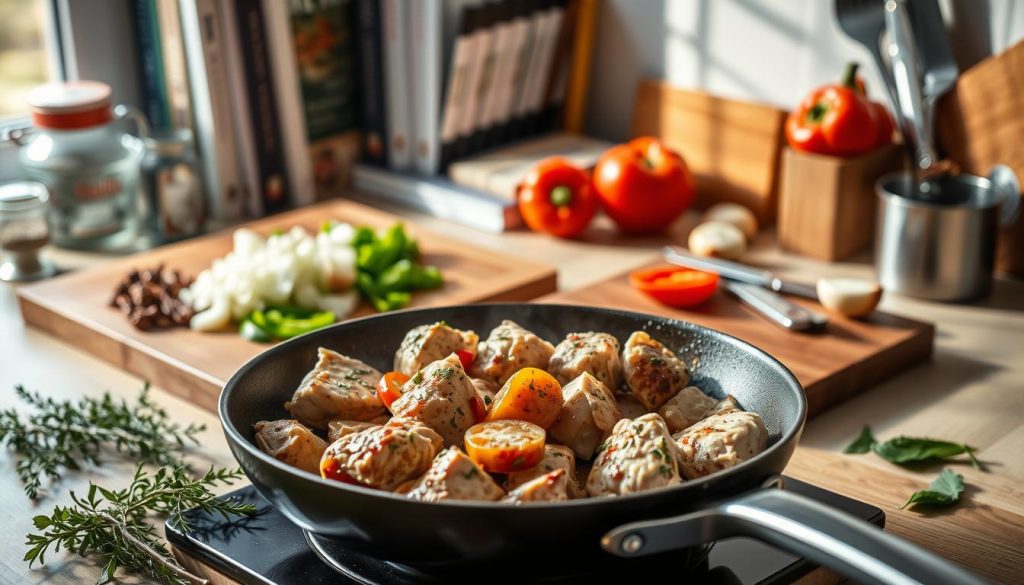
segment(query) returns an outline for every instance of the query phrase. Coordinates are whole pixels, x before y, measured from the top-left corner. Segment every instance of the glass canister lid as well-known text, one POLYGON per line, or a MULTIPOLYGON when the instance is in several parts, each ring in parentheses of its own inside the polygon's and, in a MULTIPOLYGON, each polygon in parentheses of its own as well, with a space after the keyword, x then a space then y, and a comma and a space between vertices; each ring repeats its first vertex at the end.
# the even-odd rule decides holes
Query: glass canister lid
POLYGON ((49 193, 46 187, 40 183, 32 181, 21 181, 0 184, 0 215, 7 213, 13 213, 31 210, 46 204, 49 198, 49 193))
POLYGON ((93 81, 75 81, 46 84, 35 88, 29 92, 28 101, 31 111, 33 125, 41 127, 59 129, 71 129, 84 128, 103 124, 111 120, 111 87, 105 83, 93 81))

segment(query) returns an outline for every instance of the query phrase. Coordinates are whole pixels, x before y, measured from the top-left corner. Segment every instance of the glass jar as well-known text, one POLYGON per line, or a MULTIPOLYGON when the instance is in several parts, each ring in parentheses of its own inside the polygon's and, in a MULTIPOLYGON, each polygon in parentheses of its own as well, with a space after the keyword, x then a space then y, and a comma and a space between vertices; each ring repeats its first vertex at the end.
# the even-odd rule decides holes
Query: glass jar
POLYGON ((46 278, 53 275, 55 271, 52 264, 40 256, 42 250, 49 242, 49 232, 46 218, 49 196, 46 187, 39 183, 26 181, 0 185, 0 280, 22 282, 46 278))
POLYGON ((123 248, 133 243, 139 232, 139 171, 144 149, 142 140, 121 130, 111 109, 109 85, 97 82, 81 81, 45 85, 30 91, 29 98, 34 129, 18 156, 25 177, 43 183, 50 191, 50 211, 48 215, 52 240, 58 246, 77 249, 100 250, 123 248))
POLYGON ((153 243, 161 244, 200 234, 204 226, 205 210, 191 132, 184 128, 170 135, 145 137, 145 154, 142 164, 142 177, 147 203, 147 230, 153 243))

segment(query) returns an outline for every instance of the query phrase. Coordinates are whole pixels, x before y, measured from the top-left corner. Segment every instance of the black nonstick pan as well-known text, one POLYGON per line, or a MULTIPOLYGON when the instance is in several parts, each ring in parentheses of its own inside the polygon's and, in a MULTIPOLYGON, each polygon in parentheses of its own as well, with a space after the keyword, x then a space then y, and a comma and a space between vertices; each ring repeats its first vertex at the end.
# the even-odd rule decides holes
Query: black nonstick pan
POLYGON ((804 392, 795 377, 775 359, 755 347, 727 335, 689 323, 648 315, 588 307, 533 304, 485 304, 445 307, 385 314, 342 323, 277 345, 247 363, 226 384, 219 403, 220 418, 232 452, 257 489, 298 526, 317 535, 343 541, 345 545, 383 559, 416 566, 486 566, 495 572, 515 568, 529 574, 530 563, 549 565, 552 559, 588 564, 673 551, 682 559, 699 558, 709 542, 734 535, 753 535, 866 583, 982 583, 964 570, 861 521, 774 487, 796 446, 807 413, 804 392), (283 405, 315 362, 318 347, 323 346, 360 359, 384 371, 391 369, 392 358, 408 329, 443 319, 460 329, 473 329, 484 336, 503 319, 511 319, 555 344, 570 332, 605 331, 624 341, 634 330, 645 330, 691 362, 694 383, 717 398, 731 393, 745 409, 759 413, 770 435, 767 451, 730 469, 669 488, 618 497, 516 506, 479 502, 423 503, 389 493, 327 480, 289 466, 261 452, 253 442, 253 423, 287 417, 283 405))

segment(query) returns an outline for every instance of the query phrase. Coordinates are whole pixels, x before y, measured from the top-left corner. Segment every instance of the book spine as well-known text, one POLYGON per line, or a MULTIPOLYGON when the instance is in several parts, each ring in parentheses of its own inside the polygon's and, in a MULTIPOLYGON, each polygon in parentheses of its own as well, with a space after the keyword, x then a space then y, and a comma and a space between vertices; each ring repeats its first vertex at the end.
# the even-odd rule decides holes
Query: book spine
POLYGON ((515 49, 514 42, 515 22, 511 4, 506 2, 498 5, 500 12, 495 23, 493 76, 488 86, 483 100, 483 104, 478 113, 478 126, 484 134, 482 147, 486 148, 499 144, 500 136, 498 132, 500 117, 499 106, 501 90, 509 85, 514 66, 515 49))
POLYGON ((514 108, 519 86, 525 73, 522 63, 530 56, 527 41, 530 28, 529 7, 525 1, 521 0, 512 5, 512 14, 509 53, 506 64, 499 66, 499 73, 502 77, 496 84, 496 93, 494 142, 498 144, 505 143, 513 136, 514 108))
POLYGON ((382 55, 382 26, 379 0, 359 0, 357 11, 359 54, 359 72, 362 83, 360 110, 362 114, 362 158, 368 163, 385 166, 388 159, 387 153, 388 137, 386 118, 386 107, 384 95, 384 75, 382 55))
POLYGON ((261 217, 264 213, 264 206, 261 193, 255 141, 252 126, 249 122, 250 118, 250 103, 242 59, 242 51, 234 0, 219 0, 219 11, 222 16, 220 24, 227 94, 224 99, 229 102, 232 122, 231 129, 236 147, 235 158, 241 183, 243 186, 244 204, 249 217, 261 217))
POLYGON ((587 102, 591 62, 595 35, 598 4, 597 0, 576 0, 578 4, 573 34, 572 53, 565 96, 563 127, 567 132, 582 133, 587 102))
POLYGON ((256 149, 260 191, 265 213, 273 213, 288 208, 290 201, 288 179, 285 164, 284 148, 278 116, 278 109, 274 93, 274 83, 268 55, 264 19, 260 0, 236 0, 236 16, 246 88, 251 106, 249 119, 252 129, 256 149))
POLYGON ((290 22, 289 6, 279 0, 261 0, 265 16, 267 43, 274 83, 274 93, 280 114, 279 120, 287 174, 292 202, 296 207, 312 204, 316 199, 312 165, 305 125, 298 75, 296 56, 290 22))
POLYGON ((207 201, 213 220, 222 225, 242 219, 245 199, 236 158, 226 66, 224 60, 220 17, 215 0, 181 0, 179 6, 183 24, 182 28, 195 124, 197 145, 200 156, 207 201))
POLYGON ((435 175, 439 169, 440 150, 439 128, 441 80, 441 0, 420 0, 411 3, 409 8, 410 24, 410 54, 408 62, 412 64, 412 78, 410 110, 413 114, 413 157, 416 170, 425 175, 435 175))
POLYGON ((563 10, 563 14, 553 54, 553 61, 543 94, 541 110, 541 128, 546 131, 554 131, 560 128, 571 59, 571 51, 579 4, 578 0, 559 0, 559 4, 563 10))
POLYGON ((358 85, 355 31, 355 4, 348 0, 334 0, 330 2, 294 2, 290 4, 292 30, 309 148, 317 199, 321 200, 341 196, 348 186, 350 171, 359 151, 357 92, 358 85))
POLYGON ((477 26, 473 33, 471 58, 467 70, 467 96, 463 107, 459 114, 459 136, 456 142, 454 157, 457 159, 471 154, 476 146, 476 134, 477 111, 482 101, 480 91, 489 57, 493 59, 494 29, 494 5, 486 5, 479 6, 477 26))
POLYGON ((182 35, 180 15, 177 0, 157 0, 163 49, 165 81, 168 92, 169 111, 170 117, 169 124, 171 128, 192 130, 193 119, 187 70, 182 35))
POLYGON ((140 87, 142 98, 142 109, 152 130, 162 132, 171 129, 170 121, 167 88, 164 75, 164 61, 160 30, 160 18, 155 0, 136 0, 131 4, 135 23, 135 38, 138 52, 140 87))
POLYGON ((448 69, 448 80, 442 117, 441 136, 441 164, 444 169, 456 157, 456 143, 460 135, 461 123, 461 114, 464 110, 470 94, 469 73, 477 38, 474 34, 477 26, 478 12, 476 8, 470 7, 463 11, 459 32, 454 41, 453 54, 448 69))
POLYGON ((553 56, 564 10, 548 0, 539 12, 538 33, 535 49, 532 54, 530 68, 526 84, 518 112, 524 123, 528 134, 533 134, 538 132, 545 85, 553 62, 553 56))
POLYGON ((388 125, 390 136, 388 148, 389 160, 389 167, 398 170, 409 168, 412 164, 411 144, 412 124, 409 108, 410 103, 409 88, 410 74, 407 70, 408 62, 408 4, 402 0, 383 0, 385 80, 385 89, 388 125))

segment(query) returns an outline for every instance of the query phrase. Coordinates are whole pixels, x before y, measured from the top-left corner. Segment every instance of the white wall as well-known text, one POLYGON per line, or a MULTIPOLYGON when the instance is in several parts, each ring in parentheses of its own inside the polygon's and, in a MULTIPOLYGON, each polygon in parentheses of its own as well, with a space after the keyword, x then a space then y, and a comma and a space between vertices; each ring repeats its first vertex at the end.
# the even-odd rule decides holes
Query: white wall
MULTIPOLYGON (((682 88, 699 89, 730 97, 770 103, 787 109, 793 107, 812 87, 837 79, 848 60, 860 61, 873 99, 884 100, 884 91, 870 55, 841 31, 833 16, 834 0, 602 0, 597 32, 587 122, 589 133, 613 140, 628 138, 633 95, 637 80, 644 76, 659 78, 682 88)), ((1020 0, 939 0, 962 69, 1024 38, 1024 3, 1020 0)))

